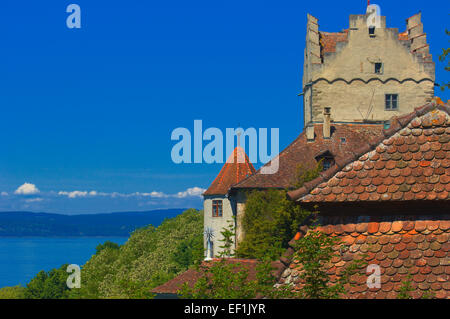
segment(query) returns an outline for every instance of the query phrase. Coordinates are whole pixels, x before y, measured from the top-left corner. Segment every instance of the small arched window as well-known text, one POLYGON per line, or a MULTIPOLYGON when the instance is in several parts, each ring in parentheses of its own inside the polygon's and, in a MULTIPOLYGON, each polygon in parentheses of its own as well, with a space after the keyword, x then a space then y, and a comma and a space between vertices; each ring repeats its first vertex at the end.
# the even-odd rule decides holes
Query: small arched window
POLYGON ((315 158, 317 162, 321 162, 322 163, 323 171, 325 171, 332 167, 335 163, 335 160, 333 155, 328 151, 326 151, 316 156, 315 158))

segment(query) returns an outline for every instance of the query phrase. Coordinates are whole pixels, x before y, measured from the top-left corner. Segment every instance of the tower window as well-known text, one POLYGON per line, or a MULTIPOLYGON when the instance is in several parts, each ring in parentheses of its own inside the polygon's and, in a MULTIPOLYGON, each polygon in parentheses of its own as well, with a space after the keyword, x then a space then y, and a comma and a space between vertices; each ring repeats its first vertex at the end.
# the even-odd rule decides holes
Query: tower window
POLYGON ((382 73, 383 69, 383 64, 381 63, 375 63, 374 66, 375 69, 374 70, 375 74, 382 74, 383 72, 382 73))
POLYGON ((385 97, 385 110, 398 110, 398 94, 386 94, 385 97))
POLYGON ((369 34, 371 36, 375 36, 375 26, 371 26, 368 28, 369 34))
POLYGON ((222 200, 213 200, 212 203, 212 217, 222 217, 223 213, 223 205, 222 200))

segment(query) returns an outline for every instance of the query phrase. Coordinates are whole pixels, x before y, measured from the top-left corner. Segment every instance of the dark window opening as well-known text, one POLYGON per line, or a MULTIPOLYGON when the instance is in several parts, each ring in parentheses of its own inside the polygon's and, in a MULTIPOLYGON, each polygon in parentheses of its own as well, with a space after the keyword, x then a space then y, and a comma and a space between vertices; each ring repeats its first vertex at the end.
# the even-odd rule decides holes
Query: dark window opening
POLYGON ((369 30, 369 34, 370 36, 374 36, 375 34, 375 26, 371 26, 367 29, 369 30))
POLYGON ((222 200, 213 200, 212 203, 212 216, 215 217, 222 217, 223 207, 222 200))
POLYGON ((397 110, 398 108, 398 94, 386 94, 385 97, 385 109, 388 110, 397 110))
POLYGON ((315 158, 317 162, 321 162, 322 167, 322 171, 325 171, 332 167, 335 163, 334 156, 328 151, 325 152, 319 155, 315 158))
POLYGON ((383 67, 382 63, 375 63, 375 71, 373 71, 377 74, 382 74, 383 68, 383 67))

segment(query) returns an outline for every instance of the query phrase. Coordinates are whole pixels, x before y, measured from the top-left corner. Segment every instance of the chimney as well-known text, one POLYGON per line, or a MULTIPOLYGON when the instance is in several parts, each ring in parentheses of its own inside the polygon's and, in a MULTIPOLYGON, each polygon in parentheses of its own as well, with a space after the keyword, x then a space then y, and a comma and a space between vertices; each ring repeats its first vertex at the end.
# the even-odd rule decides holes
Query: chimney
POLYGON ((312 124, 308 124, 310 125, 306 126, 306 132, 307 142, 313 142, 315 137, 314 134, 315 136, 314 129, 314 125, 312 124))
POLYGON ((330 125, 331 107, 324 107, 324 111, 323 114, 324 118, 323 127, 323 138, 325 139, 329 139, 331 134, 330 133, 330 125))

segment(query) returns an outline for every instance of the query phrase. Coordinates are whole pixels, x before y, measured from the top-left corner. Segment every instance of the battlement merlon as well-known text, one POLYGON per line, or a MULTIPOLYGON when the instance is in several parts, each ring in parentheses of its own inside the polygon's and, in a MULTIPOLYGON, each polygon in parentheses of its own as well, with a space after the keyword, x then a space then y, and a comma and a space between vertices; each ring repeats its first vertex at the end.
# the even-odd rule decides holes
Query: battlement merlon
POLYGON ((315 65, 319 67, 322 63, 320 42, 319 41, 319 32, 318 19, 307 13, 307 20, 306 37, 304 59, 303 82, 304 87, 311 79, 313 69, 315 65))

